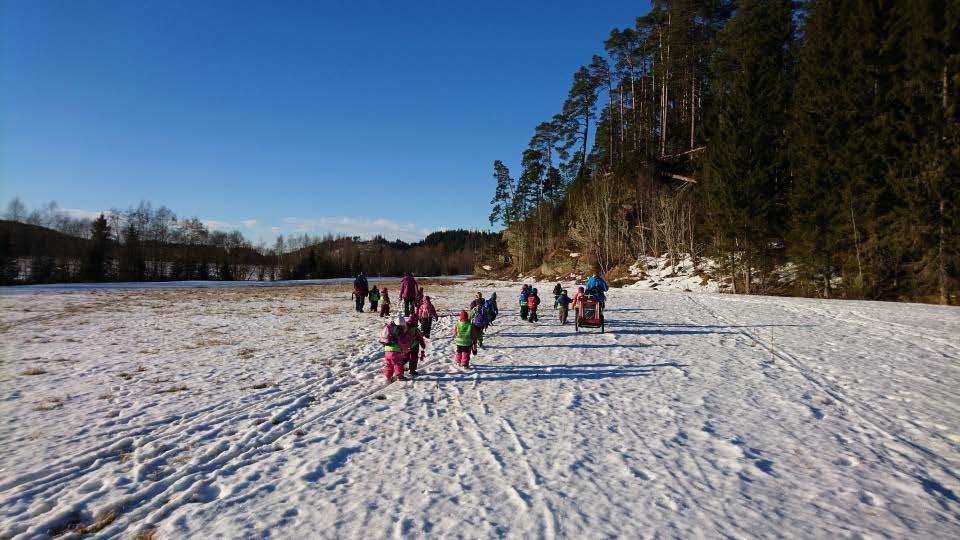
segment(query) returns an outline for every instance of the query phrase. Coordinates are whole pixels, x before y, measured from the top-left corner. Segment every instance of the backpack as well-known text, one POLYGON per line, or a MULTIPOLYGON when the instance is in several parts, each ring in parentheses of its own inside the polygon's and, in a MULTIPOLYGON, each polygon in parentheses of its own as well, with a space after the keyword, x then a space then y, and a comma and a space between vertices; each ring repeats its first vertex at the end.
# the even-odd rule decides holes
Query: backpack
POLYGON ((484 305, 479 305, 476 309, 476 314, 473 320, 474 325, 480 328, 484 328, 488 326, 488 322, 484 305))
POLYGON ((492 322, 497 318, 498 312, 496 305, 492 300, 488 300, 484 305, 486 313, 489 319, 489 322, 492 322))
POLYGON ((379 337, 379 343, 386 345, 396 343, 397 338, 396 333, 396 325, 392 322, 384 325, 380 332, 379 337))

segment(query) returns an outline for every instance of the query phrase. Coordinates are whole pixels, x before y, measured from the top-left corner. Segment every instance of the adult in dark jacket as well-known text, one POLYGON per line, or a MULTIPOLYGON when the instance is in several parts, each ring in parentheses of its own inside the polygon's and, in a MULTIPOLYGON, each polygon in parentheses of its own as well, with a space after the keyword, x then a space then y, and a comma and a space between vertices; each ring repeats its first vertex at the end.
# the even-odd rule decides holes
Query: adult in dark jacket
POLYGON ((404 306, 404 316, 407 317, 416 310, 416 299, 418 291, 418 286, 416 281, 411 273, 406 273, 401 281, 400 292, 399 294, 404 306))
POLYGON ((368 281, 364 273, 360 272, 354 281, 353 286, 354 290, 353 295, 355 302, 355 310, 362 313, 364 304, 369 292, 369 288, 368 281))

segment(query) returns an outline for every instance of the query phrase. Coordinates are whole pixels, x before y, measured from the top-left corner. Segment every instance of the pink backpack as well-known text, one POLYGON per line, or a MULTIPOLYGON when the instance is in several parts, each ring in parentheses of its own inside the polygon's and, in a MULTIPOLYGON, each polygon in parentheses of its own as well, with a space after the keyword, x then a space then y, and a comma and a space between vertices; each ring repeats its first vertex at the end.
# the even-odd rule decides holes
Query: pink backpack
POLYGON ((396 343, 396 325, 392 322, 391 322, 384 325, 379 334, 379 342, 386 345, 396 343))

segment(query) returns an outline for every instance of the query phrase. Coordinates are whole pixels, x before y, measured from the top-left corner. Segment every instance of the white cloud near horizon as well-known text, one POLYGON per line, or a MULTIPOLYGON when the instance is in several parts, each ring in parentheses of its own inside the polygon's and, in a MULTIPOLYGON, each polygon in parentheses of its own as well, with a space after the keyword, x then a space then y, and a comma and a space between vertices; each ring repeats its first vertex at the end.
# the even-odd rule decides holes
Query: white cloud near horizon
POLYGON ((413 223, 402 223, 384 218, 328 217, 306 218, 288 217, 283 219, 287 231, 295 233, 320 234, 327 233, 338 233, 349 236, 356 236, 367 239, 379 235, 389 240, 399 239, 408 242, 421 240, 431 232, 429 229, 421 227, 413 223))
POLYGON ((208 230, 213 231, 229 232, 237 228, 236 226, 230 223, 218 220, 200 220, 201 222, 208 230))
MULTIPOLYGON (((308 218, 300 217, 285 217, 276 225, 254 218, 241 220, 239 224, 213 219, 200 219, 208 230, 227 232, 241 228, 247 231, 249 239, 263 241, 271 235, 288 234, 303 234, 318 235, 330 233, 369 239, 377 235, 382 236, 388 240, 399 239, 408 242, 418 242, 434 231, 411 222, 400 222, 384 218, 351 217, 345 216, 333 217, 326 216, 308 218)), ((96 219, 100 214, 111 215, 110 210, 96 211, 77 209, 60 209, 66 214, 75 218, 96 219)), ((445 226, 436 230, 443 231, 445 226)))
POLYGON ((107 217, 113 214, 110 210, 93 211, 78 209, 71 209, 65 208, 60 210, 72 218, 95 220, 102 214, 107 217))

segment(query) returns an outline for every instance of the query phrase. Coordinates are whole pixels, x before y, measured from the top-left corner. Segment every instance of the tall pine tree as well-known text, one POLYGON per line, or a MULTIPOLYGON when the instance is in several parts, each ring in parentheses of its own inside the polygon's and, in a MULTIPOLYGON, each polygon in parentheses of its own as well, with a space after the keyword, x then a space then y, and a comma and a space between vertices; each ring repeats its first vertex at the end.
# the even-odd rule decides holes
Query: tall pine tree
POLYGON ((720 248, 733 256, 734 265, 741 268, 745 292, 750 294, 753 269, 768 269, 769 263, 766 254, 769 247, 781 245, 785 226, 787 196, 789 185, 785 154, 786 142, 785 133, 792 80, 793 13, 790 0, 745 0, 738 5, 737 12, 719 35, 719 47, 714 63, 714 90, 718 95, 719 109, 708 144, 705 164, 706 194, 720 248))

